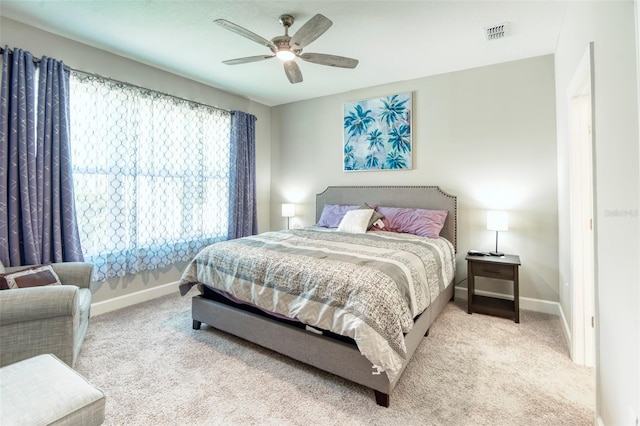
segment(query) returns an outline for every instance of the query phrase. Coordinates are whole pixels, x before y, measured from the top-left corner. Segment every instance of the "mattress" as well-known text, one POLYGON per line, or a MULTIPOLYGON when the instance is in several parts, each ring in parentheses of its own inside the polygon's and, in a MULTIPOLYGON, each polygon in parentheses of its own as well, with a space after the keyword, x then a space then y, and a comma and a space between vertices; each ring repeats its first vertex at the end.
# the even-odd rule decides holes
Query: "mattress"
POLYGON ((399 374, 407 354, 403 336, 411 330, 414 320, 451 283, 455 272, 454 246, 444 238, 431 239, 408 234, 376 231, 362 234, 354 234, 318 227, 309 228, 272 232, 214 244, 202 250, 186 268, 180 285, 183 295, 194 285, 205 286, 228 293, 234 300, 249 303, 259 308, 354 340, 362 354, 375 366, 392 380, 399 374))

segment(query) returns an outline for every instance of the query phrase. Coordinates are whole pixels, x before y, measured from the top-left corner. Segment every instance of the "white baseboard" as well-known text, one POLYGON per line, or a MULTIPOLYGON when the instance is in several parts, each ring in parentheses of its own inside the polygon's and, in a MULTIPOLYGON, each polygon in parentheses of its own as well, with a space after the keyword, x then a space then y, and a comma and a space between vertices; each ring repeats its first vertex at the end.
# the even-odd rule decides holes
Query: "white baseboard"
MULTIPOLYGON (((544 313, 560 316, 564 318, 560 304, 557 302, 548 301, 544 300, 525 297, 520 297, 520 301, 519 305, 521 309, 544 313)), ((513 300, 513 296, 480 290, 476 290, 475 294, 486 296, 513 300)), ((467 299, 467 288, 459 287, 455 287, 455 299, 459 298, 465 300, 467 299)))
MULTIPOLYGON (((179 282, 175 281, 148 289, 99 302, 93 303, 91 307, 91 316, 94 316, 113 311, 160 297, 178 291, 179 282)), ((563 325, 563 330, 568 341, 570 342, 570 335, 568 323, 559 303, 555 302, 524 297, 520 297, 520 308, 526 310, 551 314, 556 315, 560 317, 563 325)), ((513 299, 513 296, 500 294, 486 291, 477 290, 476 294, 486 296, 513 299)), ((455 295, 456 299, 467 300, 467 289, 462 287, 455 287, 455 295)))
POLYGON ((174 292, 178 292, 179 281, 175 281, 162 285, 147 289, 137 292, 94 303, 91 306, 91 317, 120 309, 160 297, 174 292))
POLYGON ((597 426, 605 426, 603 420, 602 422, 602 418, 598 416, 596 420, 596 422, 597 426))

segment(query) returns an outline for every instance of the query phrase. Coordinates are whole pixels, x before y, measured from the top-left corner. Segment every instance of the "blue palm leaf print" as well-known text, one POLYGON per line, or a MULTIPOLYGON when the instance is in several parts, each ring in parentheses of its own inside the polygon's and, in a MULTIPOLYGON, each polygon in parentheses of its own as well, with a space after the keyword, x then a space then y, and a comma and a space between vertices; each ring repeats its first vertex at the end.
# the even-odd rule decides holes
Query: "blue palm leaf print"
POLYGON ((378 158, 374 153, 371 153, 367 155, 365 162, 367 168, 369 169, 378 168, 379 163, 379 159, 378 158))
POLYGON ((348 114, 344 119, 344 128, 348 130, 350 137, 352 137, 366 133, 367 129, 375 120, 374 118, 370 116, 372 110, 364 110, 361 105, 356 105, 355 109, 348 114))
POLYGON ((353 153, 354 147, 350 144, 346 144, 344 148, 344 163, 345 169, 346 171, 348 166, 350 171, 355 162, 354 151, 353 153))
POLYGON ((407 124, 403 124, 398 127, 394 128, 390 131, 388 140, 394 150, 404 153, 411 152, 410 128, 407 124))
POLYGON ((379 152, 384 149, 384 141, 383 136, 379 129, 375 129, 367 135, 367 140, 369 144, 368 150, 372 151, 374 150, 379 152))
POLYGON ((387 155, 386 160, 386 164, 389 169, 402 169, 407 168, 407 164, 405 158, 399 153, 395 150, 391 150, 387 155))
POLYGON ((405 114, 406 108, 405 104, 410 99, 399 100, 398 95, 394 95, 390 98, 388 97, 384 100, 382 100, 383 105, 380 113, 378 117, 386 123, 387 127, 391 127, 396 122, 401 120, 405 114))

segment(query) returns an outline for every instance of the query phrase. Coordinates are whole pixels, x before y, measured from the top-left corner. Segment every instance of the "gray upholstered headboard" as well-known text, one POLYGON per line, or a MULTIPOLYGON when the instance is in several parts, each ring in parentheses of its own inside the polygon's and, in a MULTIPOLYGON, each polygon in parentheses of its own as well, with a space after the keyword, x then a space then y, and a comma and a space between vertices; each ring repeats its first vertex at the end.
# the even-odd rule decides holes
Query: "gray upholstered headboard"
POLYGON ((340 204, 353 205, 366 203, 389 207, 405 207, 438 210, 445 210, 449 212, 444 226, 441 232, 441 236, 449 240, 457 251, 457 197, 446 193, 437 186, 330 186, 324 191, 316 195, 316 222, 318 221, 325 204, 340 204))

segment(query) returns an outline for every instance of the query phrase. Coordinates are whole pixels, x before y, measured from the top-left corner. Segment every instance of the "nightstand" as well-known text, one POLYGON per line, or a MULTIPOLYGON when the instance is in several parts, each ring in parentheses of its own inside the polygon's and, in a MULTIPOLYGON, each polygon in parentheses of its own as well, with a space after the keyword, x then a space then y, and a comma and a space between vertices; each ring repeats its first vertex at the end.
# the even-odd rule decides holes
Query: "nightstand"
POLYGON ((505 255, 500 257, 492 256, 482 256, 468 255, 466 258, 468 269, 468 313, 472 314, 473 312, 503 317, 512 319, 519 324, 519 289, 518 270, 521 263, 518 255, 505 255), (514 300, 509 300, 485 296, 475 295, 475 277, 482 277, 512 281, 514 288, 514 300))

